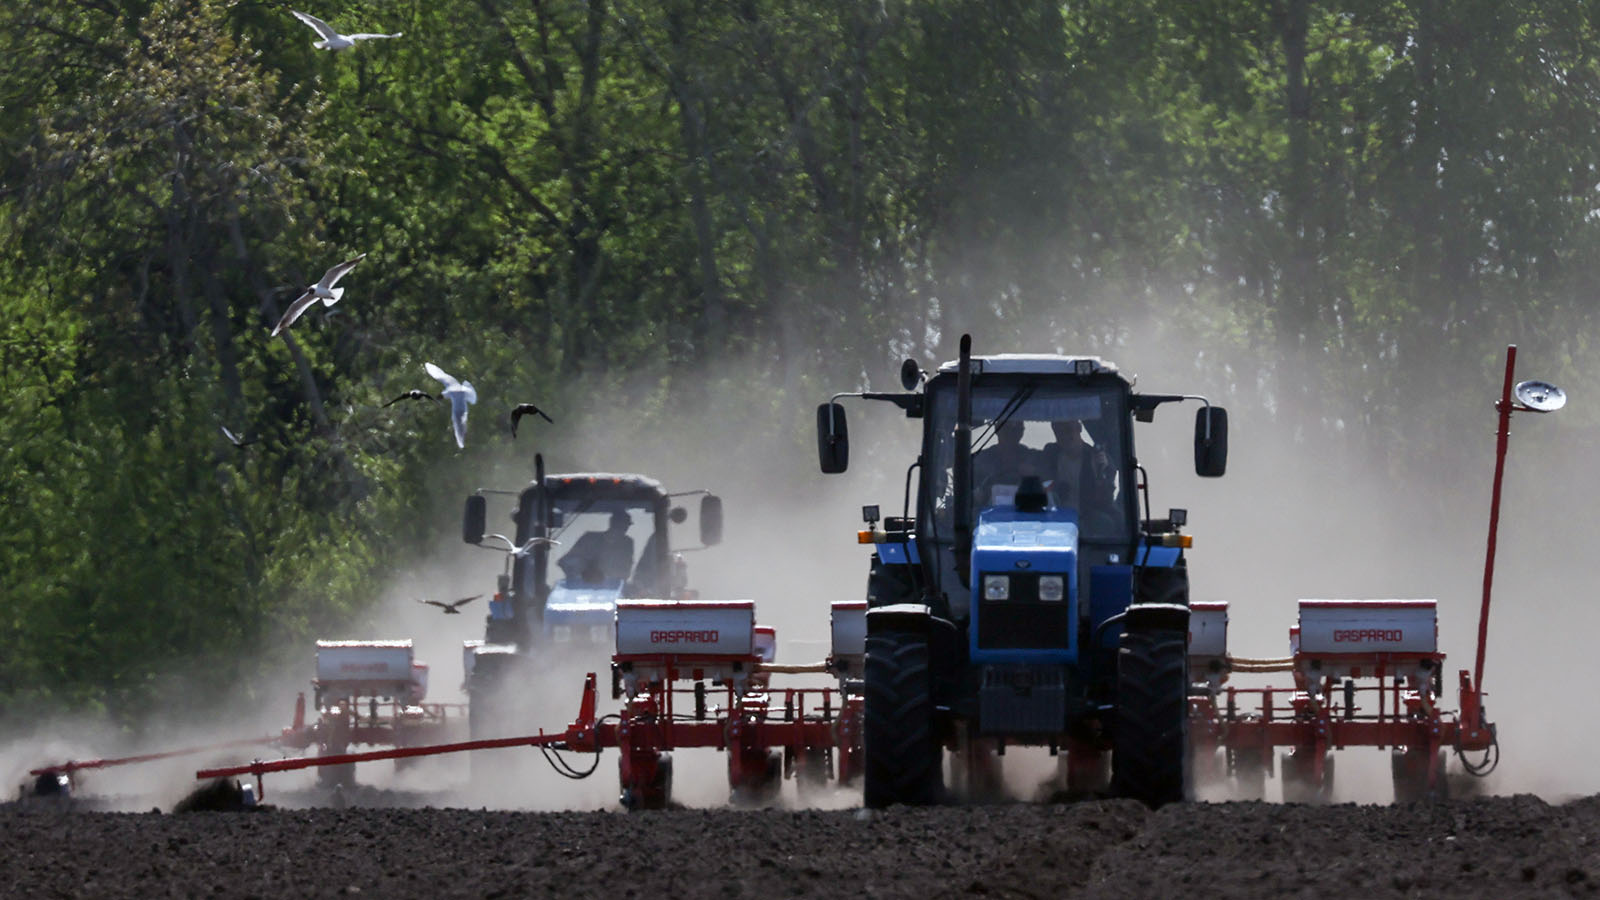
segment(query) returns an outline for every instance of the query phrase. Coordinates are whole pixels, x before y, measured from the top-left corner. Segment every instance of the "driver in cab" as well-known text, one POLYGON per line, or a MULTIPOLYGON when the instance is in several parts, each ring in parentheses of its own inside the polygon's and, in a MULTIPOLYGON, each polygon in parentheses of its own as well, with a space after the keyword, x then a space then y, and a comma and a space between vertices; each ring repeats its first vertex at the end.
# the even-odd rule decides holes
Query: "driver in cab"
POLYGON ((975 453, 972 459, 973 483, 977 502, 981 505, 1009 505, 1013 503, 1017 486, 1025 476, 1042 475, 1040 451, 1022 445, 1025 422, 1019 419, 1010 418, 1001 422, 995 430, 995 443, 975 453))
POLYGON ((1008 419, 998 427, 994 444, 974 454, 972 464, 976 503, 994 506, 1014 504, 1017 487, 1027 476, 1037 476, 1043 484, 1051 506, 1058 508, 1075 508, 1084 513, 1112 506, 1115 489, 1110 462, 1105 451, 1087 441, 1080 420, 1057 420, 1050 423, 1054 440, 1042 448, 1032 448, 1022 444, 1025 422, 1018 419, 1008 419))
POLYGON ((1054 440, 1039 451, 1041 474, 1053 505, 1059 507, 1076 507, 1084 510, 1109 506, 1113 503, 1114 485, 1109 457, 1104 450, 1086 441, 1081 421, 1073 419, 1051 421, 1054 440))
POLYGON ((569 581, 594 585, 626 579, 631 571, 634 557, 634 541, 627 533, 633 523, 627 511, 612 512, 608 529, 585 532, 558 564, 569 581))

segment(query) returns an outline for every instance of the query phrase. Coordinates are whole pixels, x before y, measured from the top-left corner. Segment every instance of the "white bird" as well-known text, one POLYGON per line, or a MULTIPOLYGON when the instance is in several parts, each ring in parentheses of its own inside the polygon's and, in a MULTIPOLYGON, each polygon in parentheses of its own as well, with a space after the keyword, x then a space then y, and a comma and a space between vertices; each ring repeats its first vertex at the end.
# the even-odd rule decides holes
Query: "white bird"
POLYGON ((237 448, 242 448, 256 442, 260 439, 259 436, 248 438, 243 438, 231 431, 226 425, 221 425, 221 430, 225 437, 231 444, 237 448))
POLYGON ((275 337, 287 328, 319 299, 329 308, 340 300, 344 292, 344 288, 335 288, 335 284, 367 255, 363 253, 354 258, 334 266, 327 270, 319 281, 307 287, 303 293, 294 300, 270 334, 275 337))
POLYGON ((450 402, 453 428, 458 448, 464 448, 464 440, 467 428, 468 406, 477 402, 477 394, 470 381, 460 381, 430 362, 425 362, 424 367, 428 374, 442 383, 443 389, 440 394, 450 402))
POLYGON ((390 34, 358 33, 345 35, 338 32, 326 23, 314 16, 291 9, 292 14, 301 21, 315 30, 324 39, 313 43, 315 48, 336 51, 352 48, 359 40, 397 38, 403 36, 401 32, 390 34))

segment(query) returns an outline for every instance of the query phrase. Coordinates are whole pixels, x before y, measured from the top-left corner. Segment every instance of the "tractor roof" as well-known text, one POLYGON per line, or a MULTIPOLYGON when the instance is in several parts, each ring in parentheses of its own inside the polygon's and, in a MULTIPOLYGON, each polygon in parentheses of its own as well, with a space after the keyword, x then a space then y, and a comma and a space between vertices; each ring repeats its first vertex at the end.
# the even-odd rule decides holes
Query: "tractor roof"
POLYGON ((619 499, 624 500, 653 499, 665 496, 665 489, 659 481, 643 475, 619 473, 564 473, 546 476, 544 484, 551 495, 559 497, 591 497, 599 499, 619 499))
MULTIPOLYGON (((1007 354, 984 356, 972 356, 974 374, 1080 374, 1080 365, 1087 365, 1090 370, 1086 374, 1115 374, 1118 370, 1115 364, 1097 356, 1068 356, 1053 354, 1007 354)), ((944 363, 938 368, 941 373, 956 373, 959 362, 952 360, 944 363)))

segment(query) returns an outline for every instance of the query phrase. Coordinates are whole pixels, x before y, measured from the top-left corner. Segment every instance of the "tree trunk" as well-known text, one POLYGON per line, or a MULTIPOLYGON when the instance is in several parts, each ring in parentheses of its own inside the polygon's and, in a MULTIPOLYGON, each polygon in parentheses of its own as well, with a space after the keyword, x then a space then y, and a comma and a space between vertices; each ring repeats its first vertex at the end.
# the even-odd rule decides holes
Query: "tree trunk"
POLYGON ((1317 298, 1312 283, 1315 264, 1315 244, 1308 228, 1309 211, 1313 204, 1309 155, 1310 95, 1306 77, 1307 37, 1310 0, 1287 0, 1282 7, 1281 36, 1285 60, 1285 107, 1288 136, 1288 154, 1284 196, 1284 230, 1288 246, 1288 261, 1280 291, 1276 329, 1279 352, 1280 417, 1300 441, 1309 437, 1304 430, 1315 419, 1307 408, 1317 374, 1312 368, 1318 364, 1314 351, 1321 338, 1316 311, 1317 298))

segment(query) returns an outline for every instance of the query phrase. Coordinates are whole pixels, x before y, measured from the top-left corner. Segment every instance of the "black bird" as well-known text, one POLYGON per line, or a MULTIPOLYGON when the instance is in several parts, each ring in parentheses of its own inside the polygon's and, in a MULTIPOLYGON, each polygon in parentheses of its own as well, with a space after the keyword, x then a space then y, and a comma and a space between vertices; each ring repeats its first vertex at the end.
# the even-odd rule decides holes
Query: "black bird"
POLYGON ((427 605, 439 607, 444 610, 444 614, 460 614, 459 607, 484 596, 480 594, 464 598, 448 603, 442 601, 432 600, 425 600, 419 599, 418 602, 427 605))
POLYGON ((526 414, 536 414, 547 422, 553 424, 553 420, 543 411, 534 404, 530 403, 520 403, 510 413, 511 430, 514 438, 516 437, 519 420, 526 414))
POLYGON ((418 400, 425 399, 437 402, 439 398, 435 395, 419 389, 414 389, 405 392, 383 404, 380 408, 386 408, 402 400, 418 400))
POLYGON ((229 442, 237 448, 242 448, 260 440, 259 436, 246 439, 241 438, 223 424, 221 431, 229 442))

